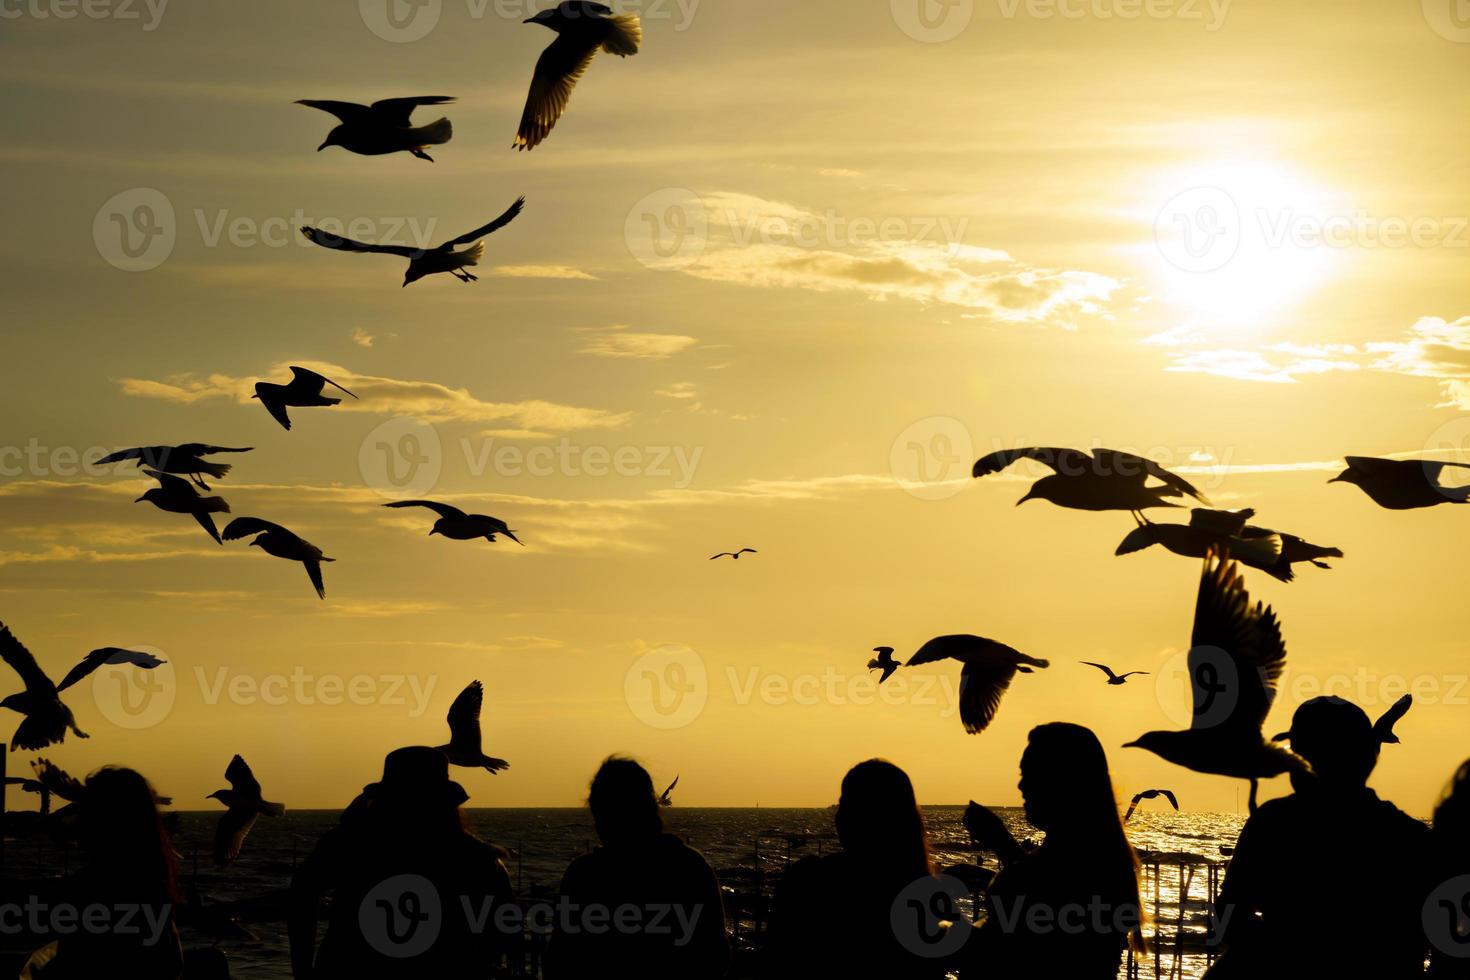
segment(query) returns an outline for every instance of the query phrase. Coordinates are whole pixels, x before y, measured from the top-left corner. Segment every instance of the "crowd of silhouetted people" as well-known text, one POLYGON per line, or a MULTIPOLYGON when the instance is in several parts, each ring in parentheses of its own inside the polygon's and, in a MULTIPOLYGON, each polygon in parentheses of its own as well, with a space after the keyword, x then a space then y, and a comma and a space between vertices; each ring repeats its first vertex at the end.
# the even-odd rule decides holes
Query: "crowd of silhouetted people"
MULTIPOLYGON (((726 976, 784 978, 1053 978, 1115 980, 1127 948, 1143 949, 1147 910, 1140 896, 1139 864, 1119 816, 1105 751, 1089 728, 1061 722, 1034 727, 1019 765, 1025 820, 1043 836, 1040 845, 1022 844, 996 813, 972 803, 963 820, 977 851, 996 855, 999 872, 969 866, 978 877, 961 890, 936 867, 913 785, 904 771, 882 759, 861 762, 845 774, 835 815, 839 851, 797 860, 778 880, 756 958, 733 966, 721 886, 705 858, 666 829, 649 772, 631 758, 609 757, 591 780, 588 805, 600 844, 568 865, 555 900, 518 904, 502 850, 469 832, 462 807, 468 798, 439 749, 411 746, 388 754, 381 779, 363 789, 295 871, 288 924, 292 974, 298 978, 487 976, 521 950, 532 929, 548 936, 539 968, 547 980, 633 976, 650 980, 715 980, 726 976), (984 895, 976 922, 955 903, 960 890, 984 895)), ((1243 827, 1211 917, 1215 958, 1207 980, 1309 977, 1470 978, 1470 760, 1457 771, 1427 826, 1368 789, 1380 745, 1363 710, 1339 698, 1317 698, 1296 710, 1289 737, 1313 773, 1293 776, 1293 793, 1261 805, 1243 827)), ((212 957, 186 962, 175 919, 182 900, 175 854, 153 789, 129 768, 106 767, 87 778, 74 829, 88 862, 61 884, 60 898, 75 908, 154 909, 127 930, 98 926, 68 932, 33 955, 21 976, 39 978, 227 976, 227 966, 212 957)))

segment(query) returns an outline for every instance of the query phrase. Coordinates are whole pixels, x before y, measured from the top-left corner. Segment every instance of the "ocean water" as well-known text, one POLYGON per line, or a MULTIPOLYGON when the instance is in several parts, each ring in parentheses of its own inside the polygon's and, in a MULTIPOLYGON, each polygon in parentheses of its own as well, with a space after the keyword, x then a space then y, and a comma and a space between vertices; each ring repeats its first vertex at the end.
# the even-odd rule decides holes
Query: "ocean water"
MULTIPOLYGON (((338 811, 296 811, 277 819, 258 819, 237 864, 221 873, 213 868, 208 857, 218 812, 182 812, 176 844, 184 859, 181 868, 186 886, 200 895, 204 907, 237 917, 252 937, 227 935, 218 945, 228 956, 233 977, 257 980, 285 980, 290 976, 283 899, 294 866, 337 819, 338 811)), ((1189 814, 1140 809, 1129 822, 1129 835, 1144 861, 1143 889, 1151 941, 1150 953, 1119 971, 1121 976, 1196 978, 1202 975, 1207 964, 1199 949, 1213 888, 1224 871, 1220 846, 1233 846, 1244 818, 1234 814, 1189 814)), ((781 872, 789 861, 836 848, 830 809, 708 809, 676 807, 663 811, 669 830, 703 853, 729 887, 745 887, 741 869, 781 872)), ((507 865, 519 896, 554 892, 568 862, 594 845, 595 835, 589 815, 581 808, 467 810, 473 831, 512 853, 507 865)), ((993 858, 973 851, 961 823, 962 807, 927 807, 924 811, 937 864, 993 864, 993 858)), ((8 842, 5 878, 29 878, 56 875, 75 867, 79 855, 34 839, 8 842)), ((1039 836, 1015 808, 997 810, 1019 839, 1039 836)), ((185 946, 212 944, 217 937, 185 928, 185 946)))

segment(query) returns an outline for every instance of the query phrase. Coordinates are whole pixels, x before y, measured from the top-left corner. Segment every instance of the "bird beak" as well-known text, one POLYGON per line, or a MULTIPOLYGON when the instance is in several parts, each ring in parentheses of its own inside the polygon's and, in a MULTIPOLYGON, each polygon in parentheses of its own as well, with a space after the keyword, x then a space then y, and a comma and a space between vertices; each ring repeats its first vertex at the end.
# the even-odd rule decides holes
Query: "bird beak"
POLYGON ((138 497, 140 498, 136 498, 134 502, 142 502, 147 498, 143 497, 138 497))
POLYGON ((1329 484, 1337 482, 1345 482, 1339 475, 1338 477, 1334 477, 1325 482, 1329 484))
POLYGON ((250 397, 253 399, 258 399, 260 396, 257 394, 252 394, 250 397))
POLYGON ((527 24, 535 22, 537 18, 534 16, 524 20, 522 24, 527 24))
POLYGON ((318 152, 322 151, 330 145, 332 145, 328 142, 323 142, 317 149, 318 152))
POLYGON ((1123 743, 1122 747, 1140 747, 1138 742, 1136 740, 1128 743, 1123 743))
POLYGON ((1027 494, 1018 500, 1015 506, 1019 506, 1024 503, 1031 499, 1034 499, 1032 494, 1029 491, 1027 494))
POLYGON ((431 536, 432 536, 438 533, 436 529, 432 529, 427 533, 431 536))

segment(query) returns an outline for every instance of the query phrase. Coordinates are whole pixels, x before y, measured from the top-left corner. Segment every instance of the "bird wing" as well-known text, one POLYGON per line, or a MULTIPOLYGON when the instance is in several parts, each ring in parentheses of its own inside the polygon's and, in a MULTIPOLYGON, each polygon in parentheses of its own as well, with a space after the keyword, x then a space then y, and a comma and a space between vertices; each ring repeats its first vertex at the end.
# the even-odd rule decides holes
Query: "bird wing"
POLYGON ((597 50, 596 42, 590 45, 570 35, 560 34, 542 53, 537 61, 520 124, 513 146, 530 150, 546 138, 565 109, 573 89, 590 64, 597 50))
POLYGON ((320 562, 315 560, 302 561, 309 577, 320 599, 325 599, 325 589, 321 566, 320 562))
POLYGON ((994 718, 1002 697, 1016 673, 1014 665, 1005 664, 998 661, 972 661, 966 663, 961 673, 959 708, 962 724, 967 732, 973 734, 984 730, 994 718))
POLYGON ((183 493, 190 496, 198 496, 197 491, 187 479, 155 470, 147 467, 142 467, 143 473, 159 482, 161 487, 176 493, 183 493))
POLYGON ((325 384, 329 384, 357 399, 355 394, 341 385, 321 374, 299 366, 290 366, 293 376, 292 386, 311 390, 315 393, 319 393, 325 384))
POLYGON ((17 748, 29 751, 36 751, 64 741, 66 730, 65 725, 52 718, 42 718, 35 715, 26 715, 17 727, 11 739, 10 748, 13 753, 17 748))
POLYGON ((467 516, 465 512, 447 504, 424 500, 392 501, 383 505, 390 508, 399 508, 415 506, 425 507, 432 510, 442 518, 463 518, 467 516))
POLYGON ((307 100, 296 100, 296 104, 302 105, 327 112, 334 115, 343 123, 349 123, 362 120, 370 114, 372 110, 369 106, 342 101, 305 99, 307 100))
POLYGON ((368 244, 340 236, 312 227, 302 227, 301 231, 304 237, 313 244, 332 249, 353 252, 383 253, 396 255, 411 259, 422 253, 422 249, 412 246, 384 244, 368 244))
POLYGON ((1437 482, 1442 472, 1445 467, 1456 467, 1465 468, 1470 467, 1470 463, 1433 460, 1418 460, 1425 472, 1427 478, 1432 481, 1437 482))
POLYGON ((1179 805, 1176 796, 1171 790, 1166 789, 1162 789, 1157 792, 1164 797, 1171 805, 1173 809, 1177 811, 1179 809, 1179 805))
POLYGON ((1227 536, 1243 536, 1248 521, 1255 516, 1255 511, 1251 508, 1229 511, 1204 508, 1193 508, 1190 514, 1189 526, 1227 536))
POLYGON ((756 549, 750 548, 742 548, 739 553, 751 553, 753 554, 758 553, 756 549))
POLYGON ((194 511, 192 515, 198 524, 218 543, 222 545, 223 541, 211 515, 207 512, 201 511, 194 511))
POLYGON ((280 401, 260 395, 259 399, 276 421, 288 432, 291 428, 291 421, 286 406, 280 401))
POLYGON ((1186 494, 1203 502, 1208 502, 1206 497, 1196 488, 1181 477, 1170 472, 1153 460, 1130 453, 1106 449, 1094 449, 1093 455, 1101 470, 1107 474, 1133 478, 1142 484, 1150 475, 1179 493, 1186 494))
POLYGON ((1412 705, 1412 694, 1405 694, 1400 698, 1382 715, 1375 722, 1373 727, 1375 734, 1379 736, 1380 741, 1385 740, 1384 736, 1392 735, 1394 725, 1405 715, 1412 705))
POLYGON ((172 448, 182 454, 192 456, 200 456, 226 452, 237 453, 252 451, 253 447, 229 447, 198 443, 185 443, 172 448))
POLYGON ((1188 662, 1194 698, 1193 728, 1236 726, 1260 730, 1275 696, 1277 682, 1285 666, 1286 650, 1275 611, 1258 602, 1252 605, 1236 564, 1212 553, 1206 559, 1199 587, 1188 662))
POLYGON ((156 455, 156 451, 167 447, 139 447, 116 451, 101 458, 97 461, 99 465, 114 462, 131 459, 139 459, 146 455, 150 457, 156 455))
POLYGON ((237 795, 247 796, 252 800, 258 800, 261 795, 261 788, 252 771, 241 755, 235 754, 225 772, 225 777, 237 795))
POLYGON ((1110 679, 1118 677, 1113 670, 1104 664, 1093 662, 1081 661, 1082 664, 1096 667, 1104 672, 1110 679))
POLYGON ((518 216, 524 208, 525 197, 521 196, 499 216, 488 223, 478 228, 449 241, 447 245, 455 245, 471 243, 484 236, 491 234, 508 224, 518 216))
POLYGON ((480 718, 483 701, 483 687, 480 681, 474 680, 456 697, 449 710, 447 719, 450 730, 450 745, 456 748, 479 753, 482 745, 481 737, 480 718))
POLYGON ((46 759, 38 758, 31 763, 40 784, 57 797, 70 802, 79 802, 84 794, 84 787, 80 781, 46 759))
POLYGON ((232 807, 220 816, 216 830, 213 853, 214 864, 220 868, 226 867, 237 859, 242 849, 243 842, 256 821, 258 814, 254 807, 232 807))
POLYGON ((418 106, 447 104, 455 101, 455 97, 443 96, 418 96, 416 97, 403 97, 380 100, 371 104, 371 111, 386 123, 406 127, 411 125, 410 118, 413 112, 418 106))
POLYGON ((53 683, 40 668, 33 655, 14 635, 8 626, 0 625, 0 658, 16 672, 24 684, 26 691, 35 696, 48 699, 56 697, 57 689, 53 683))
POLYGON ((723 557, 734 557, 734 553, 728 552, 723 552, 711 556, 709 560, 714 560, 723 557))
POLYGON ((999 472, 1019 459, 1026 458, 1043 464, 1057 472, 1066 475, 1082 472, 1092 460, 1089 454, 1080 450, 1042 447, 1027 447, 993 452, 977 460, 972 468, 972 477, 978 477, 999 472))
POLYGON ((103 648, 89 652, 76 666, 69 671, 57 686, 57 692, 65 690, 93 672, 109 659, 115 648, 103 648))
POLYGON ((680 776, 678 774, 661 795, 665 798, 669 797, 678 784, 680 776))
POLYGON ((1019 662, 1038 664, 1045 667, 1045 662, 1037 661, 1007 645, 987 638, 969 634, 955 634, 935 637, 925 643, 908 661, 909 667, 951 658, 967 663, 977 660, 990 659, 1000 659, 1013 665, 1019 662))
POLYGON ((262 532, 279 532, 296 537, 293 533, 277 524, 253 517, 240 517, 232 520, 224 529, 223 536, 224 540, 234 540, 262 532))
POLYGON ((1128 533, 1115 550, 1115 555, 1124 555, 1138 552, 1152 546, 1157 542, 1151 525, 1140 525, 1128 533))

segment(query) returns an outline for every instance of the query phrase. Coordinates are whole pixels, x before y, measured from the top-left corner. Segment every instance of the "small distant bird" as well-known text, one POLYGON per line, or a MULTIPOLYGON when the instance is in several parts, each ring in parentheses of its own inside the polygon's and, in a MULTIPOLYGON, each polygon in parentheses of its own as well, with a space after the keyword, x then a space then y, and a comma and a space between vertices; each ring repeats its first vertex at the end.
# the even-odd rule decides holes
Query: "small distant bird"
POLYGON ((672 807, 673 804, 671 795, 679 781, 679 774, 675 778, 663 792, 658 799, 658 805, 662 807, 672 807))
POLYGON ((538 59, 520 124, 513 146, 519 150, 531 150, 547 137, 565 109, 574 86, 586 71, 598 49, 623 57, 636 54, 642 39, 641 22, 635 14, 616 14, 607 5, 583 0, 565 0, 554 7, 541 11, 522 22, 542 25, 556 32, 557 36, 538 59))
POLYGON ((976 478, 1001 471, 1019 459, 1030 459, 1050 467, 1055 472, 1036 481, 1017 505, 1032 499, 1044 499, 1063 507, 1095 511, 1124 510, 1138 514, 1146 508, 1181 506, 1165 498, 1188 495, 1207 503, 1198 489, 1152 460, 1129 453, 1105 449, 1094 449, 1090 453, 1075 449, 1032 447, 993 452, 976 460, 971 475, 976 478), (1150 477, 1158 480, 1163 485, 1147 485, 1150 477))
POLYGON ((996 641, 969 634, 937 636, 927 642, 906 662, 908 668, 952 658, 961 662, 960 716, 964 729, 971 734, 983 731, 993 720, 1002 697, 1017 672, 1031 673, 1033 668, 1048 668, 1050 661, 1032 657, 996 641))
POLYGON ((486 515, 470 514, 446 504, 424 500, 393 501, 382 506, 392 508, 425 507, 439 515, 429 532, 431 536, 437 534, 453 540, 472 540, 482 538, 494 543, 497 535, 504 535, 519 544, 523 544, 503 520, 486 515))
POLYGON ((1327 483, 1342 482, 1355 484, 1377 504, 1387 509, 1400 510, 1423 508, 1445 503, 1466 503, 1470 498, 1470 485, 1451 487, 1440 484, 1439 479, 1445 467, 1470 468, 1470 463, 1415 459, 1397 460, 1367 457, 1346 456, 1347 469, 1327 483))
POLYGON ((1156 544, 1175 554, 1202 559, 1211 547, 1227 550, 1228 557, 1287 582, 1294 580, 1293 564, 1307 562, 1321 568, 1331 568, 1321 559, 1343 557, 1340 549, 1311 544, 1300 537, 1248 524, 1255 513, 1250 507, 1232 512, 1197 508, 1192 510, 1189 525, 1167 524, 1144 521, 1124 538, 1115 551, 1117 555, 1130 554, 1156 544))
POLYGON ((480 722, 483 700, 483 686, 479 680, 474 680, 456 697, 449 710, 447 718, 450 731, 450 742, 436 747, 448 758, 451 765, 472 768, 482 768, 494 774, 509 767, 509 763, 502 759, 486 756, 483 751, 480 722))
POLYGON ((1193 723, 1187 731, 1151 731, 1124 745, 1153 752, 1166 760, 1197 772, 1242 778, 1250 781, 1250 810, 1255 811, 1259 779, 1309 770, 1303 759, 1265 740, 1261 729, 1276 694, 1276 686, 1286 664, 1286 649, 1275 612, 1259 602, 1252 605, 1236 565, 1212 552, 1205 562, 1198 593, 1188 662, 1193 696, 1193 723))
POLYGON ((278 817, 286 811, 283 804, 263 800, 260 786, 251 769, 241 756, 236 753, 227 767, 225 777, 232 788, 218 790, 208 795, 207 799, 216 799, 228 808, 218 821, 213 850, 213 859, 218 869, 227 867, 238 858, 244 841, 259 815, 278 817))
POLYGON ((68 729, 81 739, 91 737, 78 728, 71 710, 60 699, 57 687, 38 665, 33 655, 13 634, 7 625, 0 624, 0 658, 16 672, 25 686, 24 691, 6 696, 0 703, 0 708, 7 708, 24 715, 10 742, 10 749, 38 750, 63 741, 68 729))
POLYGON ((115 647, 105 647, 90 651, 83 660, 70 670, 57 687, 58 692, 67 689, 95 671, 104 664, 112 665, 131 664, 142 669, 152 670, 166 662, 162 659, 144 651, 138 651, 115 647))
POLYGON ((217 543, 224 544, 211 514, 231 512, 228 504, 221 496, 203 497, 188 480, 144 467, 143 473, 159 481, 160 486, 148 489, 141 497, 135 499, 134 503, 147 501, 163 511, 190 515, 217 543))
POLYGON ((1133 796, 1122 821, 1126 824, 1135 811, 1140 802, 1144 800, 1151 800, 1161 796, 1165 798, 1176 812, 1180 808, 1175 794, 1167 789, 1147 789, 1133 796))
POLYGON ((886 646, 872 648, 879 656, 869 660, 867 666, 869 670, 882 670, 879 680, 880 685, 886 680, 903 664, 893 659, 894 648, 886 646))
POLYGON ((321 568, 321 562, 332 562, 336 559, 326 557, 320 549, 279 525, 253 517, 241 517, 233 520, 227 525, 223 533, 224 540, 235 540, 252 535, 259 535, 250 542, 250 546, 258 546, 269 555, 303 563, 319 598, 326 598, 321 568))
POLYGON ((525 198, 520 196, 503 214, 481 227, 429 249, 412 246, 367 244, 329 233, 313 227, 302 227, 301 232, 310 242, 326 248, 351 252, 384 253, 409 258, 409 265, 403 283, 404 287, 428 275, 447 272, 464 282, 476 281, 478 277, 466 271, 465 267, 478 265, 486 247, 480 237, 489 235, 510 223, 523 210, 525 198), (453 246, 471 244, 471 247, 457 252, 453 246))
POLYGON ((1081 661, 1082 664, 1095 667, 1101 670, 1107 675, 1107 679, 1106 683, 1109 685, 1121 685, 1125 684, 1128 677, 1136 675, 1145 675, 1149 672, 1141 671, 1133 671, 1127 672, 1121 675, 1117 674, 1109 667, 1103 664, 1094 662, 1081 661))
POLYGON ((146 466, 162 472, 187 476, 200 488, 206 490, 210 489, 199 474, 203 474, 215 479, 222 479, 231 469, 231 465, 213 463, 203 460, 203 456, 226 452, 235 453, 251 451, 252 447, 226 447, 195 443, 187 443, 174 446, 160 446, 140 447, 118 451, 97 460, 101 464, 133 459, 140 468, 146 466))
POLYGON ((290 366, 294 380, 284 385, 267 382, 256 382, 253 398, 259 399, 274 419, 289 431, 291 427, 291 421, 286 409, 290 407, 317 407, 338 405, 342 399, 323 397, 322 392, 325 385, 330 384, 355 399, 355 394, 339 384, 320 374, 298 366, 290 366))
POLYGON ((1380 742, 1386 744, 1400 744, 1400 739, 1394 731, 1394 725, 1405 715, 1412 705, 1413 699, 1411 694, 1405 694, 1400 698, 1382 715, 1375 722, 1373 728, 1375 734, 1380 742))
POLYGON ((380 155, 407 151, 419 159, 434 162, 424 147, 448 143, 452 136, 452 125, 446 117, 423 126, 413 127, 410 118, 416 107, 452 103, 455 98, 446 96, 420 96, 385 99, 366 105, 334 100, 297 100, 297 104, 328 112, 340 120, 318 148, 318 152, 330 146, 339 146, 353 153, 364 155, 380 155))
POLYGON ((754 554, 758 553, 755 549, 746 547, 734 552, 723 552, 711 556, 709 560, 714 560, 726 557, 736 560, 744 553, 749 553, 754 554))

